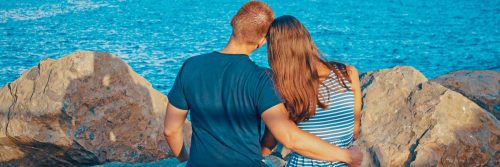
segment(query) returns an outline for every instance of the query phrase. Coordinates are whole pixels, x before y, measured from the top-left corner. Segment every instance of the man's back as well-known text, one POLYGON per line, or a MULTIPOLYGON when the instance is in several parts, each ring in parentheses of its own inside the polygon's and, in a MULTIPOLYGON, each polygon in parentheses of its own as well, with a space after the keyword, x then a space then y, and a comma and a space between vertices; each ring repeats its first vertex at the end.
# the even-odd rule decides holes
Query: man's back
POLYGON ((266 70, 256 65, 245 54, 224 54, 217 52, 207 54, 193 57, 187 60, 181 69, 173 87, 168 96, 171 104, 181 109, 190 110, 193 131, 190 155, 188 166, 258 166, 263 165, 259 141, 261 136, 259 132, 261 127, 260 115, 269 108, 282 102, 274 90, 272 82, 266 70))

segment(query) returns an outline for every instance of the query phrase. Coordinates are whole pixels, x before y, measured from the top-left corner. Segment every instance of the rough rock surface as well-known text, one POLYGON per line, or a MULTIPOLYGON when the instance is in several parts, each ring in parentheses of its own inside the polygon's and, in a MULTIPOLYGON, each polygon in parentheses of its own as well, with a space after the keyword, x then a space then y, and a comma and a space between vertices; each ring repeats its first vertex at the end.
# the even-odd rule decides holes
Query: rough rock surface
MULTIPOLYGON (((360 138, 354 143, 363 149, 365 158, 361 166, 500 166, 500 122, 492 115, 471 100, 459 93, 444 87, 437 83, 428 81, 420 72, 411 67, 397 67, 368 73, 361 75, 361 81, 363 92, 363 106, 360 138)), ((274 154, 283 155, 284 159, 290 150, 277 147, 274 154)), ((475 89, 491 90, 490 84, 476 83, 475 89), (484 89, 480 87, 489 87, 484 89)), ((481 92, 492 95, 499 90, 497 86, 494 91, 481 92)), ((276 162, 275 166, 282 166, 283 162, 276 162)), ((492 79, 483 79, 490 83, 492 79)), ((479 72, 483 77, 486 74, 479 72)))
MULTIPOLYGON (((167 102, 166 97, 152 88, 148 82, 132 70, 125 62, 114 56, 106 53, 86 52, 77 52, 56 60, 49 59, 41 61, 39 65, 26 71, 16 80, 0 89, 0 166, 71 166, 99 164, 112 161, 129 162, 149 162, 168 157, 170 151, 162 134, 163 117, 167 102)), ((364 74, 361 79, 363 91, 363 103, 361 134, 356 144, 367 151, 364 166, 500 166, 500 122, 484 109, 496 109, 497 102, 490 103, 490 96, 498 97, 498 74, 494 74, 493 80, 488 79, 490 74, 471 72, 440 77, 430 82, 418 71, 410 67, 397 67, 364 74), (480 104, 483 108, 467 98, 468 97, 480 104), (490 80, 496 87, 491 87, 490 80)), ((275 156, 271 156, 267 159, 281 167, 285 162, 275 156)), ((190 124, 186 123, 185 131, 187 144, 190 138, 190 124)), ((284 149, 279 151, 284 157, 290 150, 284 149)))
POLYGON ((390 69, 386 69, 368 73, 362 76, 363 102, 361 133, 357 144, 368 151, 368 156, 364 165, 369 166, 499 166, 500 154, 500 122, 475 103, 458 93, 433 82, 429 82, 420 72, 410 67, 397 67, 390 69))
MULTIPOLYGON (((39 65, 24 72, 19 78, 0 89, 0 162, 1 166, 67 166, 100 164, 109 161, 132 162, 145 162, 157 160, 169 156, 170 151, 162 133, 163 129, 163 119, 167 101, 166 97, 151 87, 150 83, 136 73, 123 61, 111 54, 86 51, 79 51, 56 60, 48 59, 41 61, 39 65)), ((190 140, 190 124, 186 123, 186 139, 190 140)))
POLYGON ((491 113, 496 117, 496 119, 500 120, 500 72, 491 70, 475 71, 468 71, 462 70, 443 75, 436 78, 432 80, 450 89, 460 93, 472 100, 491 113))

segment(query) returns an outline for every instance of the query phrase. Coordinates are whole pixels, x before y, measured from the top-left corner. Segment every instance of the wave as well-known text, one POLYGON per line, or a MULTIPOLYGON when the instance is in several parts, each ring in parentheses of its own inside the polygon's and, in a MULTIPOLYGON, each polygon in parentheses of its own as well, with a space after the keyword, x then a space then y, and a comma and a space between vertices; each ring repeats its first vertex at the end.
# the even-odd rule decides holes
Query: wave
POLYGON ((0 23, 5 23, 9 20, 21 21, 26 20, 34 20, 42 18, 50 17, 63 14, 79 12, 84 11, 94 10, 103 7, 112 7, 112 5, 106 2, 95 2, 87 0, 68 0, 64 3, 50 4, 44 4, 40 6, 36 7, 29 7, 19 8, 7 10, 0 10, 0 23))

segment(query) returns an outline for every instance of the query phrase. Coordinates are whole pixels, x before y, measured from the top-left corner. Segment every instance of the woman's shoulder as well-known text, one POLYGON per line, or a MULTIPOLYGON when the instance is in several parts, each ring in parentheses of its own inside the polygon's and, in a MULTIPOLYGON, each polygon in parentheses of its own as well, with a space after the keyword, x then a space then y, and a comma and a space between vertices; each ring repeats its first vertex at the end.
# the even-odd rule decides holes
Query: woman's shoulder
POLYGON ((359 75, 357 70, 354 66, 350 65, 346 65, 346 69, 349 74, 349 75, 358 76, 359 75))
POLYGON ((348 82, 352 84, 354 82, 359 82, 359 74, 355 66, 345 63, 343 63, 335 61, 329 61, 328 63, 332 69, 332 70, 336 70, 341 74, 336 74, 339 75, 345 79, 349 81, 348 82))
POLYGON ((359 74, 357 70, 354 66, 350 65, 347 65, 346 68, 349 78, 350 78, 351 86, 353 86, 355 89, 359 87, 360 83, 359 74))
POLYGON ((329 61, 328 64, 331 69, 331 70, 340 72, 343 77, 345 77, 349 76, 348 70, 349 71, 355 69, 354 67, 348 64, 335 61, 329 61))
POLYGON ((352 65, 347 63, 345 63, 334 61, 329 61, 328 64, 334 68, 336 68, 340 70, 349 70, 353 71, 357 69, 352 65))

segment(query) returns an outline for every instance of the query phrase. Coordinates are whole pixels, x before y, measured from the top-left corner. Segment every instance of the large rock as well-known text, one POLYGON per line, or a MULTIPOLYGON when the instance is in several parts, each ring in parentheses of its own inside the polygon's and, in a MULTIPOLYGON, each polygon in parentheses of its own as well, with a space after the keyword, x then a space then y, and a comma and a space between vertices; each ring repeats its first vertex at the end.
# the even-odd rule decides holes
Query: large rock
POLYGON ((430 82, 418 71, 410 67, 395 67, 365 74, 361 79, 363 92, 363 106, 360 137, 356 143, 368 151, 367 161, 364 165, 371 166, 498 166, 500 158, 500 122, 479 106, 462 95, 436 83, 430 82))
POLYGON ((496 118, 500 120, 500 72, 491 70, 477 71, 469 71, 463 70, 450 73, 436 78, 432 80, 450 89, 458 92, 462 94, 475 102, 485 109, 493 114, 496 118))
MULTIPOLYGON (((84 51, 73 53, 57 60, 48 59, 41 61, 39 65, 26 71, 16 80, 0 89, 0 166, 66 166, 99 164, 110 161, 131 162, 146 162, 168 157, 170 151, 162 133, 163 129, 163 119, 167 103, 167 98, 159 92, 153 89, 147 81, 136 73, 123 61, 111 54, 84 51)), ((190 135, 190 124, 186 122, 186 142, 189 143, 190 135)))
MULTIPOLYGON (((500 166, 500 122, 479 106, 459 93, 444 87, 434 82, 430 82, 417 70, 411 67, 397 67, 362 74, 361 81, 363 92, 363 106, 360 138, 354 143, 364 149, 365 159, 361 166, 500 166)), ((277 148, 276 152, 281 153, 285 159, 290 150, 277 148)), ((278 166, 282 166, 282 163, 274 163, 278 166)))

